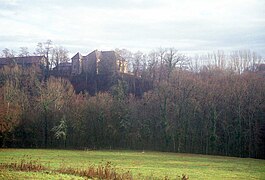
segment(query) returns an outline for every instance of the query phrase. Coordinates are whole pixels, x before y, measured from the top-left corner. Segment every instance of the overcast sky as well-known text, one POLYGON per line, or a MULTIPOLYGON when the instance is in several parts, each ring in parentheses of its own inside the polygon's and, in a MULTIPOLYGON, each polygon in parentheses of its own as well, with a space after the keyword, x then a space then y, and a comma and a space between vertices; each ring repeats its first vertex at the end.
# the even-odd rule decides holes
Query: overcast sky
POLYGON ((250 49, 260 54, 265 55, 265 0, 76 0, 72 1, 68 0, 0 0, 0 49, 9 48, 18 51, 19 47, 24 46, 29 47, 31 51, 35 49, 37 42, 42 42, 50 39, 56 44, 64 46, 73 54, 78 51, 84 54, 86 54, 95 49, 104 50, 108 50, 118 48, 125 48, 132 51, 140 50, 146 52, 159 47, 174 47, 182 52, 193 53, 221 50, 227 50, 250 49))

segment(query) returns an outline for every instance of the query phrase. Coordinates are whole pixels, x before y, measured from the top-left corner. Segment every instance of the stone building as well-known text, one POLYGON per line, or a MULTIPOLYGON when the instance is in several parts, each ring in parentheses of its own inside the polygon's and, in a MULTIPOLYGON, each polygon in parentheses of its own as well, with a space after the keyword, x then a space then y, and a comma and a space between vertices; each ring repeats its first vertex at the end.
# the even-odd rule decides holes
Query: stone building
POLYGON ((24 57, 14 57, 0 58, 0 68, 1 68, 5 66, 15 65, 16 64, 23 67, 29 67, 34 66, 39 67, 44 66, 46 61, 46 57, 42 56, 28 56, 24 57))
POLYGON ((83 73, 87 73, 91 75, 106 75, 112 73, 128 73, 128 65, 127 61, 114 51, 100 51, 96 50, 92 52, 85 56, 83 56, 79 53, 78 53, 71 58, 72 62, 72 75, 77 75, 83 73))
POLYGON ((63 63, 59 63, 55 68, 54 66, 52 73, 50 74, 57 76, 66 77, 70 77, 71 75, 72 67, 72 63, 68 62, 61 62, 63 63))

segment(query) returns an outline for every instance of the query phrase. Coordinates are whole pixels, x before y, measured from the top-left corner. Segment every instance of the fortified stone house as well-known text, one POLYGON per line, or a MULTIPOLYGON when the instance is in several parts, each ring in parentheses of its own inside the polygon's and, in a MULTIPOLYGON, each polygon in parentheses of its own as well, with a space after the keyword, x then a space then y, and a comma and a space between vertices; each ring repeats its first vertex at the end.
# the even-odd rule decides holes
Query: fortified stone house
POLYGON ((128 73, 128 65, 127 61, 114 51, 100 51, 96 50, 92 52, 85 56, 83 56, 79 53, 78 53, 71 58, 72 62, 72 75, 77 75, 83 73, 87 73, 91 75, 105 74, 106 75, 112 73, 128 73))
POLYGON ((14 57, 0 58, 0 68, 4 67, 5 66, 14 65, 16 64, 23 67, 29 67, 33 66, 40 67, 41 65, 45 66, 46 58, 47 57, 41 56, 28 56, 26 57, 14 57))

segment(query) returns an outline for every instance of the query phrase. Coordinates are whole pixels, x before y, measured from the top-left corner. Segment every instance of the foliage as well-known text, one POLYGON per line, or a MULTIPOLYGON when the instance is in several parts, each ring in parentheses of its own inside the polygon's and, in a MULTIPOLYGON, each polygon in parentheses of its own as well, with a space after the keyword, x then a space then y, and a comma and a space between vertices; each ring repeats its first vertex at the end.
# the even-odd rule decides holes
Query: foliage
MULTIPOLYGON (((139 52, 132 57, 133 65, 136 69, 129 79, 124 76, 117 76, 112 87, 104 92, 98 91, 92 96, 85 92, 76 93, 69 79, 50 77, 38 73, 35 67, 24 69, 18 66, 3 67, 0 71, 0 75, 3 82, 0 92, 1 97, 0 112, 1 123, 12 122, 1 131, 0 145, 11 147, 39 147, 52 148, 123 149, 157 150, 164 151, 208 154, 246 157, 265 158, 265 135, 265 82, 263 73, 255 71, 243 71, 241 66, 240 72, 221 66, 208 66, 196 71, 188 71, 184 66, 187 59, 172 49, 162 49, 147 57, 139 52), (148 85, 147 81, 153 84, 148 92, 143 92, 148 85)), ((215 58, 221 61, 221 55, 215 58)))

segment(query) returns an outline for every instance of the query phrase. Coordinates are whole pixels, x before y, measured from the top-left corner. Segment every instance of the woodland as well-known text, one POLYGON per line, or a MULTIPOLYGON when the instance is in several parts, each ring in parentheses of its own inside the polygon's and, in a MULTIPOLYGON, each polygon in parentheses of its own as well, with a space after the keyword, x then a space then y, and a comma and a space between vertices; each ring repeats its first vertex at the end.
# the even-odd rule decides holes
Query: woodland
MULTIPOLYGON (((241 50, 230 52, 219 51, 191 58, 180 53, 175 48, 161 48, 146 54, 139 51, 134 53, 124 49, 116 51, 128 61, 133 77, 141 80, 137 88, 144 90, 136 94, 132 89, 136 86, 122 76, 116 77, 112 76, 110 88, 102 90, 98 89, 93 95, 87 91, 76 91, 71 79, 51 75, 52 67, 61 62, 69 62, 68 51, 64 48, 53 45, 51 40, 37 45, 35 54, 45 55, 50 63, 41 69, 37 67, 30 67, 24 68, 15 64, 0 68, 0 147, 30 148, 54 148, 77 149, 116 149, 147 150, 232 156, 242 157, 265 158, 265 78, 264 69, 260 68, 264 59, 251 50, 241 50), (149 88, 145 88, 147 82, 149 88)), ((14 55, 14 51, 4 48, 2 56, 6 57, 14 55)), ((23 47, 20 55, 25 56, 29 55, 27 48, 23 47)))

